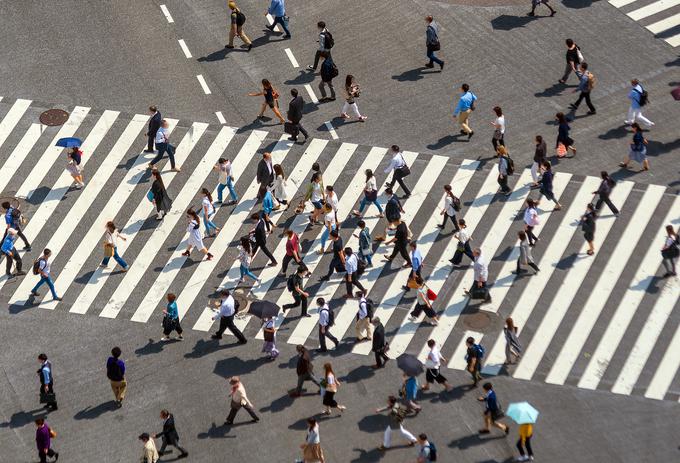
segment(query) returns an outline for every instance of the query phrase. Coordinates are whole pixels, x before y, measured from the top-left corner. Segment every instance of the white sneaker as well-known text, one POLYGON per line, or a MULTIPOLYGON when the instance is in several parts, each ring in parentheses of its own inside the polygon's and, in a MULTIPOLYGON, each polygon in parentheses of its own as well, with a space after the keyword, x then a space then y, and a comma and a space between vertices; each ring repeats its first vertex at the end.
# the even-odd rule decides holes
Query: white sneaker
POLYGON ((262 282, 261 279, 256 279, 254 285, 252 286, 257 287, 259 287, 260 286, 262 282))
POLYGON ((171 338, 167 337, 163 337, 160 339, 162 342, 166 342, 171 340, 171 338))

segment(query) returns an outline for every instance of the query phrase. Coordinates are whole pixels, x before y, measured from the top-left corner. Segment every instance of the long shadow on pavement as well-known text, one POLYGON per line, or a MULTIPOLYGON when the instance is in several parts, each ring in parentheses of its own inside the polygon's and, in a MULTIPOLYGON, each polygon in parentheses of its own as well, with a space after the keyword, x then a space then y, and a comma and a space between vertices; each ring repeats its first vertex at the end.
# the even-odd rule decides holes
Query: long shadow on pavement
POLYGON ((89 419, 96 419, 105 413, 117 410, 116 403, 112 400, 100 404, 94 407, 88 407, 78 412, 74 415, 74 419, 78 420, 89 419))
POLYGON ((467 449, 474 446, 483 445, 490 441, 505 439, 508 439, 504 434, 485 438, 481 438, 478 434, 473 434, 451 441, 448 445, 448 447, 453 448, 457 448, 463 450, 467 449))
POLYGON ((0 423, 0 428, 4 428, 8 427, 12 429, 22 427, 32 423, 38 418, 43 418, 47 415, 47 411, 43 408, 39 408, 29 411, 22 411, 12 414, 11 418, 6 422, 0 423))
POLYGON ((213 422, 210 427, 206 432, 200 433, 197 436, 198 439, 202 439, 211 438, 211 439, 218 438, 234 438, 237 436, 228 435, 229 429, 231 428, 224 426, 218 426, 213 422))
POLYGON ((243 361, 241 358, 235 356, 230 358, 224 359, 217 361, 213 372, 218 375, 227 378, 234 376, 243 376, 256 370, 260 366, 269 362, 266 358, 262 357, 243 361))

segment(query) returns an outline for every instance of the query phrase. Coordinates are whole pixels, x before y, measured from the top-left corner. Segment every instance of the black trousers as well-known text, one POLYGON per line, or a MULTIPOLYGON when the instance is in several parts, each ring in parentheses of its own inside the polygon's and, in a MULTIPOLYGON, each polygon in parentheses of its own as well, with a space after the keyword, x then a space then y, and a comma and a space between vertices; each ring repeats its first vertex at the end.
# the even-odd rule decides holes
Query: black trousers
POLYGON ((402 242, 396 241, 394 247, 393 251, 389 259, 392 260, 400 253, 408 265, 412 265, 410 257, 407 250, 407 242, 402 242))
POLYGON ((261 247, 263 253, 269 258, 272 263, 276 264, 277 262, 273 255, 268 249, 266 245, 266 241, 262 240, 262 241, 257 240, 255 244, 252 251, 254 255, 261 247))
POLYGON ((595 112, 596 110, 591 101, 590 97, 590 93, 589 91, 587 92, 581 92, 578 99, 577 100, 574 104, 574 105, 577 109, 581 102, 585 99, 587 105, 590 111, 595 112))
POLYGON ((461 243, 459 241, 457 248, 455 252, 452 260, 455 265, 459 265, 462 260, 462 256, 465 255, 469 257, 471 261, 474 261, 474 257, 468 240, 463 246, 463 250, 461 252, 460 247, 461 243))
POLYGON ((301 315, 306 315, 307 313, 308 301, 307 297, 296 292, 294 292, 293 295, 294 299, 294 303, 288 304, 283 305, 283 309, 289 309, 294 308, 301 305, 301 315))
POLYGON ((386 363, 389 358, 386 354, 383 347, 383 349, 374 352, 377 367, 382 367, 386 363))
POLYGON ((165 453, 165 450, 167 446, 171 446, 176 448, 181 454, 186 454, 188 453, 184 448, 180 446, 178 441, 170 442, 167 439, 163 438, 162 440, 162 444, 159 450, 159 454, 161 454, 165 453))
POLYGON ((321 332, 323 327, 319 324, 319 331, 318 333, 320 348, 321 351, 326 351, 327 349, 326 342, 326 338, 330 339, 336 346, 339 342, 337 338, 331 334, 328 327, 325 327, 325 332, 321 332))
MULTIPOLYGON (((30 244, 25 235, 24 235, 20 226, 16 227, 17 228, 11 227, 14 228, 17 232, 17 236, 23 240, 25 249, 26 248, 30 248, 30 244)), ((3 236, 2 240, 3 242, 7 235, 7 229, 5 229, 3 236)))
POLYGON ((354 273, 346 275, 346 280, 345 282, 347 294, 351 296, 352 294, 352 286, 356 286, 360 290, 365 293, 365 289, 363 285, 358 281, 359 277, 354 271, 354 273))
MULTIPOLYGON (((52 395, 53 399, 46 402, 45 405, 49 407, 57 408, 56 394, 54 393, 53 384, 49 384, 47 393, 52 395)), ((44 385, 40 385, 39 393, 41 396, 44 392, 44 385)))
MULTIPOLYGON (((322 51, 317 49, 315 53, 315 54, 314 62, 313 67, 315 71, 317 67, 321 56, 322 51)), ((329 57, 331 56, 329 50, 326 50, 327 54, 328 52, 329 57)))
POLYGON ((449 220, 453 223, 454 229, 456 232, 460 230, 458 223, 458 220, 455 214, 453 216, 449 216, 445 211, 444 215, 443 220, 441 227, 442 229, 445 228, 447 220, 449 220))
POLYGON ((234 325, 234 315, 224 317, 220 317, 220 322, 218 330, 216 334, 219 337, 221 337, 225 330, 228 328, 233 335, 242 343, 246 342, 246 339, 242 332, 234 325))
POLYGON ((530 226, 525 224, 526 233, 528 241, 530 246, 534 244, 538 239, 534 233, 533 232, 534 226, 530 226))
POLYGON ((386 184, 391 188, 394 186, 395 183, 398 183, 406 195, 410 195, 411 193, 410 189, 407 186, 403 180, 405 177, 401 169, 395 169, 393 175, 392 180, 386 184))
POLYGON ((335 271, 339 271, 338 269, 344 266, 342 266, 342 262, 340 258, 334 255, 329 265, 328 271, 324 278, 330 278, 333 274, 335 271))
POLYGON ((595 206, 597 210, 601 209, 603 203, 607 205, 611 211, 611 212, 615 214, 619 214, 619 210, 616 207, 611 201, 609 197, 609 195, 601 194, 600 194, 595 206))
POLYGON ((39 457, 40 463, 46 463, 47 461, 47 457, 53 458, 55 456, 56 452, 51 448, 49 448, 47 452, 39 451, 39 457))
MULTIPOLYGON (((296 125, 300 133, 302 133, 307 139, 309 136, 309 135, 305 128, 302 126, 301 121, 299 122, 297 122, 296 125)), ((295 141, 297 140, 297 136, 293 137, 292 137, 295 141)))
POLYGON ((504 139, 504 134, 503 136, 502 134, 500 139, 492 138, 492 144, 495 152, 496 151, 497 151, 499 145, 501 146, 505 146, 504 139))
POLYGON ((13 262, 16 263, 16 271, 19 272, 22 270, 22 261, 20 256, 15 247, 13 247, 11 251, 12 255, 5 254, 6 260, 6 274, 11 276, 12 270, 12 266, 13 262))
POLYGON ((256 414, 251 406, 247 404, 240 404, 233 401, 232 400, 230 412, 227 418, 227 423, 232 423, 238 411, 243 408, 247 411, 253 420, 259 420, 259 418, 256 414))
POLYGON ((149 132, 148 136, 148 144, 147 148, 149 151, 153 151, 154 149, 154 142, 156 134, 155 132, 153 133, 149 132))
POLYGON ((518 439, 517 443, 516 445, 520 455, 522 456, 526 455, 523 447, 526 447, 526 450, 529 456, 533 456, 533 452, 530 444, 531 436, 530 436, 525 439, 524 446, 522 444, 522 438, 518 439))
POLYGON ((288 272, 287 271, 288 266, 292 260, 293 261, 300 265, 301 262, 296 261, 294 256, 286 254, 283 259, 282 263, 282 267, 281 271, 284 273, 288 272))
POLYGON ((497 181, 502 191, 502 192, 506 193, 510 191, 512 191, 511 190, 508 185, 508 178, 507 174, 506 176, 499 175, 497 181))

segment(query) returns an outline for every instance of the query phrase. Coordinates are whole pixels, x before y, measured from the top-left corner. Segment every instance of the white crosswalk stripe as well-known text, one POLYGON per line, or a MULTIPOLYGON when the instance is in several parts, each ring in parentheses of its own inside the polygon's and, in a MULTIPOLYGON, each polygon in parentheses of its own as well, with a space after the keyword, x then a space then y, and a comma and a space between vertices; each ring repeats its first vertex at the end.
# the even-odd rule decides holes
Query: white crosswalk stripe
POLYGON ((673 47, 680 47, 680 32, 669 36, 668 31, 675 30, 680 24, 680 13, 676 13, 680 0, 658 0, 648 4, 641 0, 609 0, 609 3, 616 8, 626 8, 627 12, 626 15, 635 21, 639 21, 654 17, 653 22, 644 26, 648 30, 654 34, 659 36, 666 42, 673 47))

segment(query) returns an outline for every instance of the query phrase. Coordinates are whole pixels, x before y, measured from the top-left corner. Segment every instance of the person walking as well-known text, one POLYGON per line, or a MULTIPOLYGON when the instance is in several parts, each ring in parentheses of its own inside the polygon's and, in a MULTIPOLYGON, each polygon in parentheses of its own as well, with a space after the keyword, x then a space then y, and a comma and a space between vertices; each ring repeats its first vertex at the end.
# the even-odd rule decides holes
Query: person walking
POLYGON ((177 459, 187 458, 188 453, 184 448, 179 445, 179 435, 176 429, 174 417, 168 410, 164 409, 160 411, 160 418, 163 422, 163 427, 162 431, 154 435, 155 439, 161 438, 161 447, 158 451, 159 457, 169 453, 164 450, 169 446, 175 447, 180 453, 177 457, 177 459))
POLYGON ((535 10, 538 5, 542 4, 546 6, 550 11, 550 17, 552 17, 556 14, 556 10, 549 4, 549 0, 532 0, 532 7, 531 11, 527 14, 528 16, 533 17, 535 16, 535 10))
POLYGON ((303 451, 303 458, 302 463, 325 463, 324 454, 320 443, 319 426, 315 418, 307 418, 307 433, 305 442, 299 446, 303 451))
POLYGON ((401 219, 401 215, 404 211, 398 197, 389 185, 385 190, 385 193, 388 197, 385 207, 385 216, 387 220, 387 225, 383 236, 376 237, 376 241, 385 241, 389 231, 396 229, 401 219))
POLYGON ((356 254, 353 251, 351 247, 344 247, 345 263, 345 273, 346 271, 345 279, 346 293, 344 297, 348 299, 353 299, 352 286, 356 286, 360 290, 362 294, 366 292, 365 288, 359 281, 359 261, 356 254))
POLYGON ((261 83, 263 88, 260 92, 252 92, 248 93, 248 96, 264 96, 264 101, 261 106, 261 109, 256 119, 263 119, 266 108, 269 107, 279 120, 281 124, 285 123, 285 120, 281 114, 279 108, 278 100, 279 96, 278 92, 267 79, 262 79, 261 83))
POLYGON ((365 261, 367 267, 372 267, 372 255, 373 251, 371 242, 370 231, 364 220, 358 220, 357 226, 360 230, 358 235, 354 234, 354 237, 358 238, 359 244, 359 258, 365 261))
POLYGON ((290 101, 287 115, 288 119, 295 127, 292 134, 288 139, 296 143, 297 141, 298 132, 303 134, 304 137, 303 144, 305 143, 309 135, 305 128, 302 126, 301 121, 303 117, 304 101, 302 97, 298 93, 297 89, 293 88, 291 91, 292 100, 290 101))
POLYGON ((213 320, 220 319, 219 327, 216 333, 210 337, 217 340, 221 339, 224 332, 227 328, 237 339, 239 344, 246 344, 247 340, 243 334, 234 324, 234 319, 237 309, 236 302, 234 298, 227 289, 222 289, 220 293, 220 301, 215 303, 215 307, 220 307, 215 316, 212 317, 213 320))
POLYGON ((359 299, 359 307, 356 318, 355 329, 357 342, 361 342, 365 340, 372 340, 371 324, 372 310, 372 303, 366 297, 366 292, 357 292, 357 296, 359 299))
POLYGON ((482 378, 481 374, 482 362, 484 354, 484 348, 479 344, 475 343, 475 339, 469 336, 466 340, 466 347, 467 347, 465 359, 466 359, 466 369, 471 375, 473 381, 472 388, 476 388, 479 382, 482 378))
POLYGON ((442 71, 445 63, 445 62, 435 56, 434 52, 440 50, 441 46, 438 33, 439 33, 439 25, 433 20, 433 16, 429 15, 425 17, 426 25, 426 54, 429 61, 425 65, 426 68, 433 68, 435 63, 439 65, 442 71))
POLYGON ((40 363, 40 367, 37 372, 40 382, 40 388, 39 392, 40 402, 45 404, 45 408, 49 411, 54 411, 58 410, 58 405, 56 399, 56 394, 54 390, 54 381, 52 365, 45 353, 40 353, 38 356, 38 362, 40 363))
POLYGON ((26 272, 22 271, 22 260, 19 253, 16 249, 15 244, 17 237, 17 231, 11 227, 6 233, 6 237, 3 239, 1 249, 2 253, 5 257, 6 263, 6 275, 9 279, 14 276, 19 276, 26 275, 26 272), (17 271, 13 274, 12 271, 12 266, 14 262, 17 271))
POLYGON ((171 341, 170 335, 173 331, 177 331, 179 341, 184 340, 182 333, 184 333, 180 324, 180 319, 176 302, 176 295, 172 293, 168 293, 166 297, 167 301, 166 307, 163 311, 164 317, 162 322, 163 330, 163 336, 160 341, 171 341))
POLYGON ((126 369, 125 362, 120 359, 122 352, 120 348, 116 346, 111 351, 111 355, 107 360, 106 366, 107 374, 114 396, 115 403, 118 408, 122 407, 122 403, 125 398, 127 387, 127 383, 125 375, 126 369))
POLYGON ((558 133, 555 147, 557 151, 558 157, 564 157, 570 150, 575 157, 576 154, 576 149, 574 146, 574 140, 569 136, 570 128, 565 115, 561 112, 558 112, 555 117, 558 122, 558 133))
POLYGON ((148 129, 145 135, 148 140, 148 145, 145 151, 147 153, 154 153, 154 143, 157 133, 161 126, 162 117, 156 106, 154 105, 149 107, 149 113, 151 116, 148 123, 148 129))
POLYGON ((68 163, 67 161, 66 169, 70 174, 74 180, 76 189, 80 189, 85 186, 82 173, 83 171, 82 167, 80 166, 82 158, 82 151, 77 147, 72 147, 67 153, 68 163))
POLYGON ((261 280, 251 272, 250 267, 253 255, 250 238, 246 237, 241 237, 240 244, 237 248, 239 252, 239 257, 240 265, 239 269, 240 273, 240 277, 237 283, 239 285, 245 282, 245 277, 247 276, 251 278, 256 282, 254 286, 258 286, 261 284, 261 280))
POLYGON ((389 359, 386 353, 389 347, 385 338, 385 329, 379 317, 373 317, 371 322, 374 326, 372 337, 372 345, 371 350, 374 354, 376 362, 371 368, 375 369, 379 369, 383 367, 389 359))
POLYGON ((320 383, 313 373, 313 366, 311 356, 308 350, 302 345, 296 345, 296 351, 298 355, 296 365, 297 381, 297 385, 295 390, 289 394, 292 397, 300 397, 302 392, 302 387, 305 381, 311 381, 316 385, 320 387, 320 383))
POLYGON ((452 223, 455 231, 459 231, 458 220, 456 216, 456 212, 460 209, 460 199, 453 194, 451 185, 446 184, 444 187, 445 194, 444 199, 444 208, 442 209, 440 214, 443 216, 443 221, 441 225, 438 225, 439 228, 444 229, 446 224, 448 218, 452 223))
POLYGON ((596 210, 595 206, 590 202, 586 207, 586 212, 582 216, 579 223, 584 234, 584 238, 588 244, 589 248, 587 254, 591 256, 594 254, 594 236, 596 228, 596 224, 595 222, 597 217, 596 210))
POLYGON ((322 402, 325 408, 321 415, 331 415, 331 408, 337 408, 340 412, 344 412, 347 408, 343 405, 340 405, 335 399, 335 394, 337 393, 340 382, 337 378, 333 370, 331 363, 324 363, 324 378, 321 383, 321 385, 324 389, 323 398, 322 402))
POLYGON ((403 375, 403 381, 401 393, 403 397, 408 412, 413 412, 417 415, 421 410, 421 406, 416 401, 419 388, 419 384, 417 378, 414 376, 408 376, 405 372, 403 375))
POLYGON ((180 170, 175 164, 175 147, 169 143, 169 124, 167 120, 163 119, 160 127, 156 133, 155 138, 155 144, 158 152, 152 161, 149 163, 148 168, 153 169, 156 163, 158 163, 162 158, 164 153, 167 152, 170 162, 172 171, 176 172, 180 172, 180 170))
POLYGON ((255 238, 255 244, 252 250, 252 254, 255 255, 259 248, 269 258, 270 262, 267 266, 274 267, 278 265, 278 264, 275 258, 267 247, 266 239, 267 237, 266 226, 264 217, 261 214, 255 213, 251 215, 251 220, 257 225, 248 233, 255 238))
POLYGON ((390 151, 392 158, 389 165, 384 171, 385 175, 393 171, 392 179, 384 184, 386 187, 392 189, 397 182, 404 192, 404 198, 408 198, 411 194, 410 190, 403 180, 406 176, 410 175, 410 169, 399 146, 397 145, 392 145, 390 151))
POLYGON ((571 73, 576 71, 578 66, 581 62, 583 60, 583 56, 579 48, 572 39, 568 38, 565 42, 567 48, 566 55, 566 64, 563 76, 558 83, 565 84, 571 73))
POLYGON ((262 206, 261 217, 264 221, 267 234, 271 233, 272 229, 274 225, 270 218, 272 213, 275 209, 274 198, 270 188, 266 188, 258 195, 262 197, 262 206))
POLYGON ((541 167, 541 172, 539 198, 535 203, 536 205, 540 204, 541 198, 543 196, 555 203, 554 210, 559 211, 562 207, 554 195, 553 184, 554 175, 552 171, 552 167, 550 161, 544 160, 541 167))
POLYGON ((360 95, 361 91, 359 85, 355 80, 353 75, 347 74, 345 79, 344 92, 345 100, 340 117, 346 119, 350 119, 348 112, 350 109, 359 122, 364 122, 368 118, 365 116, 360 114, 356 100, 360 95))
POLYGON ((531 172, 533 183, 531 188, 539 188, 540 184, 539 180, 541 171, 540 170, 543 163, 546 159, 547 149, 546 143, 541 135, 535 135, 535 148, 531 172))
POLYGON ((333 209, 332 205, 327 202, 323 205, 324 215, 324 228, 321 235, 320 242, 320 247, 317 251, 317 254, 322 255, 324 254, 327 242, 331 232, 336 230, 337 225, 336 222, 336 215, 333 209))
POLYGON ((304 203, 308 200, 310 201, 314 209, 310 217, 310 224, 314 225, 318 223, 318 219, 322 214, 325 200, 324 197, 324 188, 321 173, 315 172, 312 177, 305 196, 300 207, 304 211, 304 203))
POLYGON ((238 200, 238 196, 234 187, 234 177, 232 169, 232 164, 230 160, 224 158, 220 158, 217 165, 212 168, 218 172, 218 179, 217 192, 218 198, 216 203, 223 204, 223 192, 225 188, 227 188, 231 197, 231 200, 225 203, 228 206, 237 204, 238 200))
POLYGON ((481 435, 490 433, 490 427, 492 424, 503 431, 507 437, 508 433, 509 435, 510 427, 497 421, 504 416, 503 412, 499 403, 492 385, 490 382, 486 382, 483 386, 484 392, 485 390, 484 396, 479 397, 478 400, 485 403, 484 420, 485 427, 479 430, 479 434, 481 435))
POLYGON ((259 418, 255 412, 251 403, 246 394, 245 388, 241 382, 239 376, 233 376, 229 379, 230 389, 231 387, 230 394, 231 400, 230 411, 224 425, 228 426, 232 425, 237 412, 243 407, 251 417, 253 423, 259 422, 259 418))
POLYGON ((446 378, 440 372, 442 362, 447 362, 447 360, 441 353, 434 339, 430 339, 426 342, 429 349, 430 349, 427 355, 425 363, 426 373, 426 383, 420 388, 424 391, 428 391, 432 383, 436 382, 444 386, 446 392, 450 392, 454 388, 448 382, 446 378))
POLYGON ((521 462, 528 461, 533 461, 534 459, 533 451, 531 445, 531 439, 533 435, 533 425, 530 423, 526 423, 519 426, 519 437, 516 446, 520 455, 515 461, 521 462))
POLYGON ((510 163, 508 153, 506 147, 501 145, 497 150, 497 154, 499 159, 498 168, 499 173, 498 176, 497 181, 500 187, 501 191, 505 196, 509 196, 512 192, 512 190, 508 185, 510 163))
POLYGON ((324 55, 330 57, 331 48, 332 48, 334 44, 334 40, 331 33, 328 30, 324 21, 319 21, 317 24, 317 28, 319 32, 318 38, 317 42, 319 43, 318 48, 315 53, 314 61, 313 65, 308 65, 307 69, 312 71, 316 71, 320 58, 324 55))
POLYGON ((612 202, 611 203, 610 196, 613 188, 615 187, 616 183, 608 174, 606 171, 601 171, 600 175, 602 180, 597 190, 592 193, 597 194, 599 197, 595 205, 595 209, 598 211, 600 210, 603 204, 607 204, 608 207, 615 216, 618 216, 620 212, 612 202))
POLYGON ((421 273, 422 269, 423 261, 422 253, 420 251, 417 247, 416 241, 412 241, 409 243, 411 263, 412 264, 410 273, 408 278, 406 284, 401 287, 407 294, 410 290, 417 277, 421 277, 421 273))
POLYGON ((155 443, 151 438, 151 436, 147 433, 143 433, 137 437, 142 441, 143 445, 142 455, 141 460, 142 463, 154 463, 158 462, 159 458, 159 454, 156 448, 155 443))
POLYGON ((328 281, 335 271, 340 273, 345 271, 345 257, 343 241, 336 229, 330 233, 330 238, 333 242, 332 247, 333 256, 328 268, 327 274, 319 278, 320 282, 328 281))
POLYGON ((192 209, 188 209, 186 215, 188 224, 186 231, 188 235, 187 247, 186 251, 181 254, 187 258, 190 254, 193 248, 197 249, 201 252, 206 255, 206 260, 210 261, 214 257, 208 250, 203 243, 203 238, 200 229, 200 219, 197 213, 192 209))
POLYGON ((409 233, 407 225, 403 221, 399 221, 395 231, 394 237, 389 241, 384 243, 387 245, 394 243, 394 247, 391 255, 385 254, 384 261, 389 263, 395 258, 397 254, 401 254, 405 261, 402 268, 407 268, 412 267, 412 262, 407 250, 407 248, 409 241, 409 233))
POLYGON ((387 405, 384 407, 375 409, 376 414, 388 411, 389 422, 385 429, 383 437, 383 444, 377 450, 384 451, 391 447, 391 440, 392 432, 398 430, 402 436, 407 440, 409 447, 413 447, 417 441, 414 435, 403 426, 403 422, 407 414, 407 410, 399 402, 395 396, 390 395, 387 399, 387 405))
POLYGON ((357 217, 361 217, 364 209, 369 203, 375 205, 379 212, 378 217, 383 218, 383 210, 380 204, 377 200, 378 194, 377 182, 373 172, 371 169, 365 169, 365 175, 364 196, 360 203, 359 209, 353 211, 353 215, 357 217))
POLYGON ((465 291, 465 294, 472 299, 483 299, 486 304, 492 301, 487 287, 488 271, 488 265, 484 256, 483 256, 480 248, 476 248, 473 250, 474 262, 473 268, 474 272, 474 280, 470 291, 465 291))
POLYGON ((417 290, 416 299, 416 304, 414 310, 410 313, 409 320, 415 323, 423 311, 428 318, 428 323, 434 326, 438 325, 439 317, 434 309, 433 310, 432 304, 427 295, 428 289, 421 276, 415 276, 415 285, 417 290))
POLYGON ((45 248, 42 254, 34 264, 34 274, 40 275, 40 280, 31 290, 29 298, 31 299, 39 297, 41 296, 37 291, 43 284, 47 284, 52 295, 53 301, 61 301, 62 299, 57 294, 51 276, 49 259, 51 255, 51 250, 46 248, 45 248))
POLYGON ((271 0, 270 6, 265 15, 269 14, 273 17, 273 21, 271 25, 265 26, 268 30, 273 32, 274 26, 275 28, 278 23, 285 33, 283 39, 290 39, 291 35, 288 26, 288 19, 286 15, 285 4, 285 0, 271 0))
POLYGON ((235 2, 231 1, 227 4, 231 11, 230 16, 230 22, 229 43, 224 48, 230 49, 234 49, 234 38, 239 37, 247 47, 248 53, 252 48, 252 43, 245 33, 243 27, 246 21, 246 17, 237 6, 235 2))
POLYGON ((293 261, 299 266, 304 264, 300 255, 301 250, 300 245, 300 240, 298 235, 291 229, 287 229, 285 233, 287 237, 286 246, 286 253, 283 259, 282 263, 282 267, 280 273, 281 276, 285 276, 287 271, 288 266, 291 261, 293 261))
POLYGON ((166 189, 160 173, 156 168, 152 172, 152 176, 154 179, 150 191, 152 200, 156 207, 157 213, 156 220, 162 220, 164 216, 170 212, 172 205, 172 201, 166 189))
POLYGON ((15 229, 17 238, 21 238, 24 243, 23 251, 32 251, 31 245, 22 231, 22 214, 18 207, 13 207, 9 201, 5 201, 1 204, 5 211, 4 215, 6 226, 3 236, 3 242, 6 237, 9 229, 15 229))
POLYGON ((426 463, 436 461, 436 450, 433 443, 429 442, 426 434, 422 433, 417 436, 418 451, 418 455, 416 463, 426 463))
POLYGON ((54 463, 59 459, 59 453, 54 450, 51 445, 51 439, 56 437, 56 433, 49 427, 44 418, 36 418, 34 422, 36 426, 36 437, 35 437, 40 463, 46 463, 48 457, 53 459, 54 463))
POLYGON ((631 160, 641 164, 641 171, 645 171, 649 170, 649 162, 647 156, 647 150, 648 140, 643 135, 641 127, 637 122, 633 122, 631 126, 634 133, 632 141, 630 143, 629 153, 625 158, 623 162, 619 163, 619 166, 627 169, 631 160))
POLYGON ((494 128, 492 139, 492 144, 495 152, 497 152, 499 146, 505 146, 504 137, 506 125, 505 124, 505 117, 502 110, 500 106, 496 106, 492 109, 497 117, 490 123, 494 128))
POLYGON ((680 240, 672 225, 666 225, 666 237, 661 252, 663 260, 661 260, 666 271, 663 277, 665 278, 677 275, 676 270, 676 261, 680 253, 680 240))
POLYGON ((215 213, 215 209, 213 205, 213 201, 212 196, 210 192, 207 188, 202 188, 201 192, 202 196, 202 203, 201 207, 205 226, 206 237, 215 237, 221 229, 214 224, 211 220, 215 213))
POLYGON ((461 94, 454 110, 453 116, 457 121, 461 128, 460 133, 468 136, 468 140, 474 135, 474 131, 469 127, 468 120, 471 113, 475 108, 475 101, 477 100, 477 96, 472 92, 471 92, 468 84, 464 83, 461 87, 461 94))
POLYGON ((285 304, 281 307, 285 311, 301 305, 301 317, 312 317, 307 312, 309 294, 303 288, 303 276, 308 272, 306 266, 299 266, 296 272, 290 275, 287 280, 287 288, 293 297, 294 301, 293 303, 285 304))
POLYGON ((517 363, 522 353, 522 346, 518 337, 518 329, 511 317, 505 319, 505 325, 503 330, 506 342, 505 351, 506 360, 503 365, 512 365, 517 363))
POLYGON ((461 264, 463 255, 466 255, 470 260, 474 262, 474 256, 470 244, 471 238, 466 230, 467 227, 465 219, 458 219, 459 230, 454 233, 454 237, 458 240, 457 246, 453 258, 449 260, 453 265, 455 269, 461 264))
POLYGON ((526 271, 521 268, 522 265, 528 265, 534 270, 534 274, 538 273, 540 270, 534 262, 531 251, 531 245, 527 239, 527 232, 521 230, 516 234, 518 235, 519 245, 520 254, 517 260, 517 264, 515 274, 519 275, 526 271))
POLYGON ((327 102, 336 100, 336 92, 332 80, 339 75, 339 71, 332 58, 329 52, 324 51, 320 54, 324 59, 320 69, 320 81, 318 87, 322 97, 319 100, 319 102, 327 102), (328 98, 325 87, 328 86, 330 92, 330 96, 328 98))
POLYGON ((530 247, 536 246, 534 245, 539 239, 533 232, 534 228, 539 225, 538 212, 536 208, 536 203, 533 199, 529 198, 526 201, 527 207, 525 208, 523 220, 525 225, 524 230, 528 239, 528 243, 530 247))
POLYGON ((128 269, 128 265, 119 255, 117 251, 117 239, 127 240, 124 236, 120 234, 113 221, 109 221, 106 225, 106 229, 104 237, 104 257, 100 265, 103 268, 108 268, 108 264, 111 257, 121 266, 121 271, 125 273, 128 269))
POLYGON ((256 177, 256 179, 260 186, 259 190, 258 199, 262 200, 264 192, 273 185, 275 178, 271 156, 271 152, 264 152, 262 158, 258 163, 256 177))
POLYGON ((279 350, 276 347, 276 333, 275 322, 273 317, 267 317, 262 320, 262 328, 263 332, 264 340, 262 351, 265 355, 268 360, 273 360, 277 358, 279 354, 279 350))
POLYGON ((647 91, 642 86, 638 79, 633 79, 631 82, 631 89, 628 95, 628 97, 631 103, 625 121, 624 121, 626 125, 631 125, 638 121, 642 122, 644 124, 649 128, 655 125, 652 121, 645 117, 642 113, 642 108, 648 104, 649 100, 647 91))
POLYGON ((316 302, 317 302, 319 318, 319 333, 318 333, 320 348, 319 346, 318 352, 327 352, 328 350, 326 344, 326 338, 330 339, 335 344, 333 345, 337 348, 339 341, 334 335, 330 333, 330 329, 334 324, 334 315, 324 298, 318 298, 316 302))
POLYGON ((273 195, 276 200, 278 204, 274 209, 276 210, 279 209, 281 204, 285 205, 289 204, 287 203, 288 195, 286 190, 287 184, 285 173, 281 164, 275 164, 273 167, 275 175, 274 183, 271 189, 273 195))
POLYGON ((585 99, 587 105, 589 109, 587 114, 592 115, 596 114, 596 110, 591 101, 590 95, 595 85, 596 81, 594 76, 588 69, 588 64, 585 62, 581 62, 578 70, 574 71, 579 79, 579 86, 573 92, 579 91, 580 94, 576 102, 571 104, 570 107, 573 111, 576 111, 581 102, 585 99))

